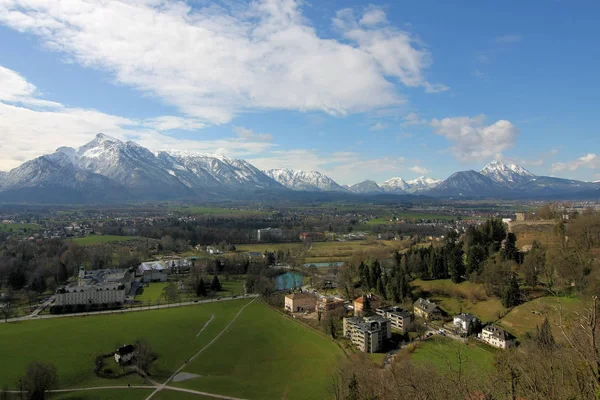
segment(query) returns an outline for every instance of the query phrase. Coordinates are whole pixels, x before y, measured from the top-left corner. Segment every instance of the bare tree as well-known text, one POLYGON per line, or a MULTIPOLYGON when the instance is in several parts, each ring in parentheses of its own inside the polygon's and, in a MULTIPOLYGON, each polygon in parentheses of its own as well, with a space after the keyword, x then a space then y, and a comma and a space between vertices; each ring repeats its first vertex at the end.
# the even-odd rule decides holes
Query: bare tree
POLYGON ((22 381, 23 389, 27 394, 27 398, 31 400, 42 400, 46 399, 47 391, 57 387, 58 381, 57 368, 52 364, 45 364, 38 362, 32 362, 27 367, 24 375, 21 380, 22 381))
POLYGON ((134 345, 135 349, 134 364, 137 368, 147 374, 149 374, 150 365, 154 361, 154 357, 151 345, 145 341, 139 340, 134 345))

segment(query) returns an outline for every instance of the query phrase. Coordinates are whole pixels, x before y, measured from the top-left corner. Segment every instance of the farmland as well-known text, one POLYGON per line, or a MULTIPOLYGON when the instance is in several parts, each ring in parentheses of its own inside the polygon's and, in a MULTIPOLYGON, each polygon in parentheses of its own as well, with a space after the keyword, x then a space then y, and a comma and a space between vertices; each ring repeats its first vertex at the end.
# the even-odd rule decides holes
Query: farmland
POLYGON ((126 236, 104 235, 92 235, 84 237, 72 239, 72 242, 82 246, 98 244, 106 243, 119 242, 125 242, 140 239, 139 237, 131 236, 126 236))
POLYGON ((21 230, 33 231, 41 229, 41 226, 37 224, 27 223, 23 224, 19 223, 11 224, 6 224, 2 223, 1 225, 0 223, 0 231, 3 232, 15 232, 21 230))
POLYGON ((329 373, 344 353, 334 342, 318 333, 275 312, 259 302, 255 302, 248 306, 232 327, 211 347, 186 367, 184 371, 202 376, 174 385, 201 391, 251 399, 310 399, 323 398, 329 382, 329 373))
POLYGON ((257 210, 235 209, 212 207, 178 207, 176 208, 172 208, 172 211, 187 214, 201 215, 217 217, 237 217, 239 218, 248 217, 265 216, 273 213, 272 212, 257 210))

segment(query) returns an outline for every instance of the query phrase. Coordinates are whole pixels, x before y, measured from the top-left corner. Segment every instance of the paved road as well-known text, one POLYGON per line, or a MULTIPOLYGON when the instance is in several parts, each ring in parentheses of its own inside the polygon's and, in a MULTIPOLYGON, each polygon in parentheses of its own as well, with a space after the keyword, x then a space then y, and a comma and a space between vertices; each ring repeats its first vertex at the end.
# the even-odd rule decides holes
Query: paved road
MULTIPOLYGON (((77 313, 63 314, 38 315, 33 313, 23 317, 8 319, 8 323, 21 321, 34 320, 57 318, 80 317, 91 315, 106 314, 117 314, 131 312, 154 310, 159 309, 181 307, 216 302, 234 300, 245 298, 255 298, 259 295, 254 294, 250 295, 233 297, 224 297, 217 299, 213 299, 193 301, 149 306, 137 307, 115 310, 100 311, 77 313)), ((4 323, 5 321, 1 319, 0 323, 4 323)))

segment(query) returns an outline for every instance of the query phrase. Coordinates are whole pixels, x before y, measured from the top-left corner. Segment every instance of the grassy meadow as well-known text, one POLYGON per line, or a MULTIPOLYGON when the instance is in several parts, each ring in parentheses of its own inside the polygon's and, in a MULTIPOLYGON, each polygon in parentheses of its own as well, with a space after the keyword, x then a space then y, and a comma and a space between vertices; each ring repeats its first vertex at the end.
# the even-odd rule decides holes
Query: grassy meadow
POLYGON ((6 224, 2 223, 1 225, 0 223, 0 231, 5 232, 16 232, 20 230, 25 229, 32 231, 41 229, 41 226, 37 224, 29 223, 22 224, 20 223, 10 224, 6 224))
POLYGON ((429 364, 434 366, 440 371, 449 373, 459 368, 459 355, 463 362, 463 366, 466 372, 475 374, 488 372, 493 369, 493 361, 496 350, 486 345, 475 342, 471 342, 464 344, 452 339, 445 337, 435 336, 418 345, 416 349, 412 353, 410 357, 415 363, 429 364))
POLYGON ((188 214, 202 215, 218 217, 236 217, 240 218, 244 217, 263 216, 268 215, 273 213, 267 211, 253 210, 234 209, 213 207, 178 207, 171 210, 177 212, 188 214))
POLYGON ((133 240, 140 239, 140 237, 132 236, 127 236, 105 235, 91 235, 83 237, 71 239, 72 242, 82 246, 98 244, 116 242, 124 242, 133 240))
POLYGON ((105 400, 109 399, 130 400, 145 400, 155 389, 102 389, 100 390, 82 391, 59 393, 50 395, 52 400, 105 400))
POLYGON ((183 371, 202 376, 173 385, 218 394, 251 399, 321 399, 328 398, 326 394, 330 373, 338 361, 344 354, 337 344, 326 337, 272 310, 258 301, 247 307, 227 332, 212 346, 202 353, 183 371))
POLYGON ((226 326, 248 299, 242 299, 233 301, 217 302, 193 306, 109 315, 98 315, 83 317, 70 317, 5 324, 0 327, 0 360, 12 360, 0 364, 0 387, 7 385, 13 388, 28 363, 34 360, 54 363, 58 370, 60 387, 64 388, 141 383, 141 379, 134 376, 127 377, 116 380, 110 380, 97 377, 94 372, 94 361, 96 356, 112 352, 123 344, 132 343, 139 339, 147 341, 158 356, 151 371, 154 378, 159 381, 165 379, 188 358, 196 351, 205 345, 226 326), (214 313, 214 319, 206 328, 200 336, 196 336, 214 313))

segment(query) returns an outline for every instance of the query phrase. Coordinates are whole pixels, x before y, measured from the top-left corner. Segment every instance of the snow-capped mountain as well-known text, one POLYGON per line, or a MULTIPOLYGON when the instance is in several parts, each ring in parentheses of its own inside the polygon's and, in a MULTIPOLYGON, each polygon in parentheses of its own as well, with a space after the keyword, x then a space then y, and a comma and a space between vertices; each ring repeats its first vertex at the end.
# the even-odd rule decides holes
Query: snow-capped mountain
POLYGON ((379 185, 384 191, 394 193, 404 193, 411 188, 409 184, 401 177, 395 177, 390 179, 389 179, 379 185))
POLYGON ((476 171, 471 170, 469 171, 463 171, 455 173, 436 187, 425 193, 438 196, 490 196, 498 193, 502 186, 490 178, 476 171))
POLYGON ((510 187, 515 187, 534 178, 536 176, 524 168, 516 164, 504 164, 498 161, 494 160, 484 167, 480 172, 480 173, 505 186, 510 187))
POLYGON ((293 190, 312 191, 346 191, 347 189, 341 186, 329 177, 317 171, 308 171, 280 168, 282 169, 272 169, 264 172, 265 174, 279 183, 293 190))
POLYGON ((107 193, 120 192, 123 198, 152 200, 183 198, 229 191, 264 189, 283 189, 283 187, 246 161, 196 154, 188 154, 172 151, 163 151, 153 152, 131 141, 125 142, 99 133, 92 141, 79 148, 61 147, 54 153, 36 158, 7 173, 0 182, 2 191, 13 191, 28 188, 38 190, 43 187, 65 188, 81 190, 83 192, 94 193, 95 187, 106 187, 107 193))
POLYGON ((442 181, 442 180, 435 179, 430 177, 421 176, 413 180, 410 180, 407 182, 410 187, 409 190, 411 193, 424 191, 432 189, 438 186, 442 181))
POLYGON ((349 190, 353 193, 360 194, 370 194, 383 193, 384 189, 379 186, 375 181, 371 180, 366 180, 361 182, 354 185, 350 186, 349 190))

